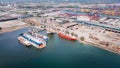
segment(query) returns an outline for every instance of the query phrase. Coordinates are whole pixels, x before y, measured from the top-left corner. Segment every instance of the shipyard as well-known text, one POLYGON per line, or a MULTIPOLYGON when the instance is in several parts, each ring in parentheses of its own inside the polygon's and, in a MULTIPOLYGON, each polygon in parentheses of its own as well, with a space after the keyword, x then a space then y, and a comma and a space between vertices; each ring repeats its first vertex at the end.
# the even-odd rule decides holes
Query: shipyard
MULTIPOLYGON (((115 15, 116 14, 111 14, 114 15, 113 17, 109 17, 109 13, 107 17, 105 16, 101 16, 101 13, 95 12, 94 10, 86 13, 87 12, 85 11, 89 9, 85 9, 83 11, 83 7, 80 9, 81 11, 78 10, 78 8, 74 8, 74 7, 69 8, 65 7, 64 10, 60 7, 59 9, 59 7, 55 9, 51 8, 50 8, 46 10, 48 11, 44 10, 45 12, 44 13, 42 7, 39 11, 36 7, 35 9, 32 5, 32 8, 27 8, 27 10, 22 11, 23 9, 27 7, 27 5, 22 5, 21 12, 20 10, 12 10, 8 9, 11 11, 14 11, 14 14, 5 14, 1 16, 1 24, 0 22, 1 31, 0 31, 1 33, 4 32, 15 30, 26 27, 34 27, 37 29, 42 30, 42 29, 47 31, 47 33, 54 33, 58 34, 59 37, 64 38, 70 40, 77 40, 84 43, 88 43, 92 44, 97 47, 103 48, 103 49, 111 51, 116 53, 120 53, 120 46, 119 41, 120 37, 120 18, 115 17, 115 15), (34 10, 27 12, 28 9, 29 10, 32 9, 34 10)), ((39 4, 35 5, 33 2, 34 7, 39 6, 39 4)), ((100 4, 96 7, 99 8, 100 4)), ((111 3, 110 6, 112 6, 111 3)), ((87 5, 86 6, 87 8, 87 5)), ((92 9, 92 6, 91 7, 92 9)))
MULTIPOLYGON (((120 7, 120 3, 101 3, 95 4, 89 3, 85 4, 80 2, 54 2, 47 3, 47 2, 24 2, 13 3, 9 2, 3 3, 5 2, 0 2, 0 35, 1 35, 0 39, 1 43, 6 39, 1 39, 5 37, 7 38, 11 37, 11 41, 14 38, 15 43, 14 42, 10 43, 12 45, 10 46, 15 45, 16 49, 18 46, 22 50, 21 48, 26 48, 29 50, 35 50, 33 49, 40 50, 46 52, 46 53, 55 49, 56 51, 61 49, 62 52, 62 48, 65 49, 63 46, 65 45, 70 45, 64 47, 69 48, 68 49, 72 47, 77 49, 81 47, 84 47, 83 51, 80 52, 83 56, 83 53, 89 55, 85 52, 83 52, 85 48, 85 50, 89 47, 94 47, 103 50, 108 51, 108 53, 111 53, 116 55, 120 55, 120 7), (59 46, 57 45, 62 46, 61 48, 56 48, 59 46), (4 36, 4 34, 8 34, 8 36, 4 36)), ((60 54, 58 53, 63 54, 59 52, 56 54, 54 50, 54 52, 56 55, 60 54)), ((87 50, 92 53, 92 49, 91 51, 87 50)), ((79 52, 76 52, 74 52, 75 54, 79 52)))

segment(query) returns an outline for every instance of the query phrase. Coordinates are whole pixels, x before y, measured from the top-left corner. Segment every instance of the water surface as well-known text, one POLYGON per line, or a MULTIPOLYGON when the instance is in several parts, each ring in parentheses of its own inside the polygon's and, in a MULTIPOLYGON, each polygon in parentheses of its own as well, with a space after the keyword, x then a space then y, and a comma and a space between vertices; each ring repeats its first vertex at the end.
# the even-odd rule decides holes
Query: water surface
POLYGON ((15 31, 2 34, 0 34, 0 68, 120 68, 120 55, 112 53, 108 51, 101 49, 88 45, 80 43, 77 41, 70 41, 60 38, 55 34, 51 35, 48 35, 49 39, 49 42, 48 40, 46 48, 40 49, 38 49, 32 46, 33 47, 26 47, 22 45, 18 42, 17 37, 20 33, 26 32, 29 28, 25 28, 23 29, 22 29, 15 31))

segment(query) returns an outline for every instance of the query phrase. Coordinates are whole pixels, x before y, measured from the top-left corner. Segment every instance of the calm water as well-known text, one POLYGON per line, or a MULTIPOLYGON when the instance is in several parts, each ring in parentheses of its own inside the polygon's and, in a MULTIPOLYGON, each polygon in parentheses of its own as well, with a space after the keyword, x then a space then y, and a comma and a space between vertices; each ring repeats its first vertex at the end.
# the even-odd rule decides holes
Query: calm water
POLYGON ((28 30, 28 28, 24 28, 19 30, 7 33, 1 34, 0 35, 0 68, 120 68, 120 55, 115 54, 98 48, 88 45, 82 44, 76 41, 77 42, 71 41, 73 42, 69 41, 59 38, 57 35, 48 35, 50 39, 47 43, 47 47, 43 49, 37 49, 34 47, 26 47, 20 44, 19 43, 17 39, 16 39, 19 33, 22 33, 28 30))

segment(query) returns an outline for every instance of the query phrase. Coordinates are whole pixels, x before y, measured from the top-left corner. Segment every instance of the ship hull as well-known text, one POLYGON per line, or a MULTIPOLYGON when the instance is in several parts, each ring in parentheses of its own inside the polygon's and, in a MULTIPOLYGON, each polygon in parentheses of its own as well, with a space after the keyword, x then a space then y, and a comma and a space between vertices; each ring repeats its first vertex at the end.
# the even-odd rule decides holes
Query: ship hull
POLYGON ((21 37, 18 37, 18 41, 23 45, 24 45, 28 47, 31 45, 27 40, 21 37), (27 42, 27 43, 26 44, 26 42, 27 42))
POLYGON ((26 33, 27 34, 20 34, 20 36, 18 38, 19 41, 24 44, 28 46, 30 46, 28 44, 35 46, 37 48, 44 48, 46 45, 46 43, 39 38, 39 39, 26 33))
POLYGON ((58 36, 65 39, 70 40, 74 40, 75 41, 77 39, 66 35, 62 33, 58 33, 58 36))

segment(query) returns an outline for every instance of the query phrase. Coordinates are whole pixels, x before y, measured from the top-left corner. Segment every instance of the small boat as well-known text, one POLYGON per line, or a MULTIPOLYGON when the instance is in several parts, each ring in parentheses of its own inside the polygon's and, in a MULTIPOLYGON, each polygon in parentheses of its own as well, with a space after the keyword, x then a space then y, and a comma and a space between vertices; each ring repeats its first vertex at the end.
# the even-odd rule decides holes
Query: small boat
POLYGON ((20 34, 18 37, 18 40, 22 43, 23 43, 27 46, 33 45, 34 46, 37 48, 42 48, 46 46, 46 41, 45 41, 42 39, 31 35, 27 33, 22 33, 24 34, 20 34))
POLYGON ((70 40, 75 40, 73 41, 77 40, 77 38, 73 36, 66 34, 62 32, 59 32, 58 35, 59 37, 64 38, 70 40))

